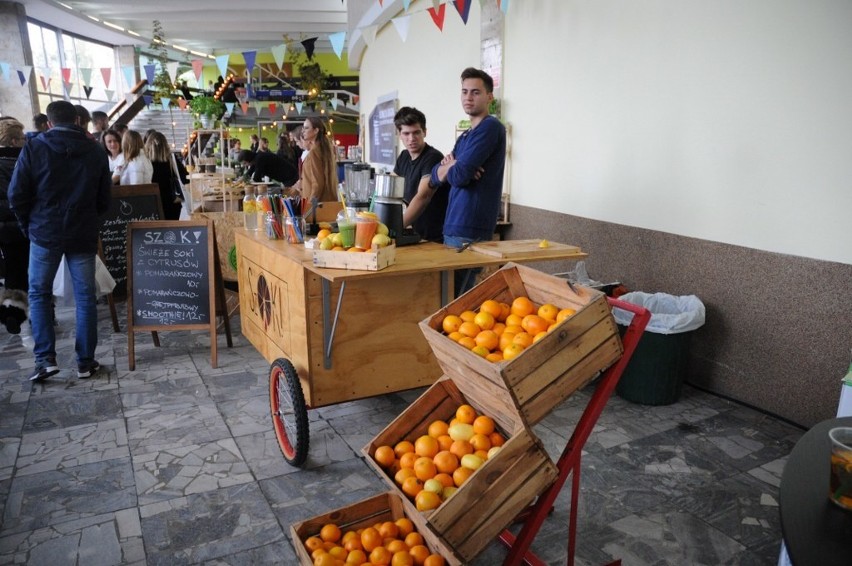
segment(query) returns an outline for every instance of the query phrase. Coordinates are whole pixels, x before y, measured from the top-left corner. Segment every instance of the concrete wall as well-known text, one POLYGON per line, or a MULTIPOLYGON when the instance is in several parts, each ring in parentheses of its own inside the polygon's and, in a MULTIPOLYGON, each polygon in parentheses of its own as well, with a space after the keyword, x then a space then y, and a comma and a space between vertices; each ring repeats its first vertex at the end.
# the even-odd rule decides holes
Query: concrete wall
POLYGON ((16 69, 23 66, 32 65, 32 56, 29 50, 29 42, 27 34, 25 9, 21 4, 10 2, 0 2, 0 60, 10 64, 11 79, 7 81, 0 76, 0 116, 10 116, 14 117, 24 124, 26 130, 32 130, 32 116, 36 113, 35 92, 32 81, 34 74, 28 77, 29 82, 25 86, 21 86, 16 69))

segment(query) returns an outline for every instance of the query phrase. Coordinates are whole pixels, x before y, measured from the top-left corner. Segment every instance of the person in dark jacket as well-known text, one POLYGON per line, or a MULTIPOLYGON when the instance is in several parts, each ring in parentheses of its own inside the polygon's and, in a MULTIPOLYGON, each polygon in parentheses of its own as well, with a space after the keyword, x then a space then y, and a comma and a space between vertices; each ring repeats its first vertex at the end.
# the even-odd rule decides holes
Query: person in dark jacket
POLYGON ((269 177, 270 180, 278 181, 287 187, 294 185, 298 180, 298 171, 290 161, 276 154, 269 152, 254 152, 250 150, 242 150, 238 156, 238 161, 247 167, 251 179, 256 182, 263 181, 263 177, 269 177))
POLYGON ((76 306, 76 338, 77 376, 81 378, 91 377, 100 367, 94 356, 97 343, 97 327, 95 261, 98 243, 99 217, 107 212, 110 204, 111 179, 106 154, 90 136, 76 124, 77 114, 73 105, 66 101, 58 100, 48 104, 47 113, 51 129, 33 139, 23 148, 13 173, 8 192, 10 205, 30 243, 29 274, 29 304, 34 343, 35 369, 29 380, 40 381, 60 372, 56 361, 55 336, 52 318, 52 285, 61 260, 64 256, 72 279, 76 306))
POLYGON ((4 259, 5 269, 4 288, 0 294, 0 321, 12 335, 20 333, 21 325, 28 317, 27 284, 29 245, 9 205, 7 191, 17 159, 26 140, 22 123, 12 118, 0 120, 0 255, 4 259))

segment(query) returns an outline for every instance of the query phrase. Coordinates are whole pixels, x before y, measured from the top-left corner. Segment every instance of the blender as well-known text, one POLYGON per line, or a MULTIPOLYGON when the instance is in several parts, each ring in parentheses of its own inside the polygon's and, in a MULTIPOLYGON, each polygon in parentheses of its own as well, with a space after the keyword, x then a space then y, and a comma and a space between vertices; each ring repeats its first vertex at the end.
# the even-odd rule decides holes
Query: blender
POLYGON ((365 163, 354 163, 344 165, 344 186, 343 190, 346 201, 346 205, 350 212, 350 216, 354 218, 356 211, 368 211, 373 190, 371 183, 371 178, 372 170, 369 164, 365 163))
POLYGON ((416 244, 422 239, 413 229, 406 229, 403 224, 405 178, 387 174, 376 174, 375 179, 376 197, 374 203, 374 210, 380 221, 388 227, 390 237, 395 240, 397 246, 416 244))

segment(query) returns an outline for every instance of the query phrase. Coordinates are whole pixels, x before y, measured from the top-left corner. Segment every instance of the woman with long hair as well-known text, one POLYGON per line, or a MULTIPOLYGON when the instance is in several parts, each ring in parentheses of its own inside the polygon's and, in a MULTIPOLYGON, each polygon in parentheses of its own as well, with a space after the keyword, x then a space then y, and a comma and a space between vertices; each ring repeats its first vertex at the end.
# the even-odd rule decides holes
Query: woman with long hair
POLYGON ((308 117, 303 124, 302 135, 308 154, 302 166, 301 177, 298 187, 303 197, 309 200, 316 196, 319 201, 336 201, 338 183, 336 157, 336 151, 328 135, 324 122, 316 117, 308 117))
POLYGON ((167 139, 161 132, 155 130, 148 134, 144 148, 145 154, 151 162, 153 169, 152 182, 159 185, 161 199, 165 220, 171 220, 180 219, 181 203, 174 193, 172 181, 173 174, 171 164, 171 151, 167 139))
POLYGON ((150 161, 144 152, 144 146, 142 136, 136 130, 127 130, 122 137, 122 152, 125 157, 125 163, 117 167, 113 172, 113 182, 120 185, 143 184, 151 183, 153 174, 153 167, 150 161))
POLYGON ((101 138, 101 141, 108 155, 110 172, 113 173, 118 166, 124 164, 124 155, 121 148, 122 136, 114 129, 111 128, 104 132, 101 138))
POLYGON ((28 316, 28 287, 29 241, 22 231, 17 219, 10 206, 7 193, 8 188, 16 162, 26 141, 23 124, 14 118, 4 117, 0 122, 0 255, 3 259, 5 267, 4 289, 0 289, 0 321, 11 334, 19 334, 22 324, 28 316))

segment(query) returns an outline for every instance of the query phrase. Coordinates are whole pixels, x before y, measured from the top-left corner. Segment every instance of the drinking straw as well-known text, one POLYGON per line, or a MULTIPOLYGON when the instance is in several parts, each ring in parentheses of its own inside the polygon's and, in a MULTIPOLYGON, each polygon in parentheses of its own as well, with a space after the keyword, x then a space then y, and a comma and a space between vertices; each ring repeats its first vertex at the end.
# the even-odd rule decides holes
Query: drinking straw
POLYGON ((301 240, 301 232, 299 228, 295 222, 296 216, 294 213, 293 206, 288 198, 283 201, 289 217, 290 217, 294 220, 290 225, 292 230, 293 235, 297 241, 301 240))
POLYGON ((342 190, 339 189, 338 191, 344 214, 344 216, 347 222, 351 222, 350 216, 347 209, 344 195, 342 190))

